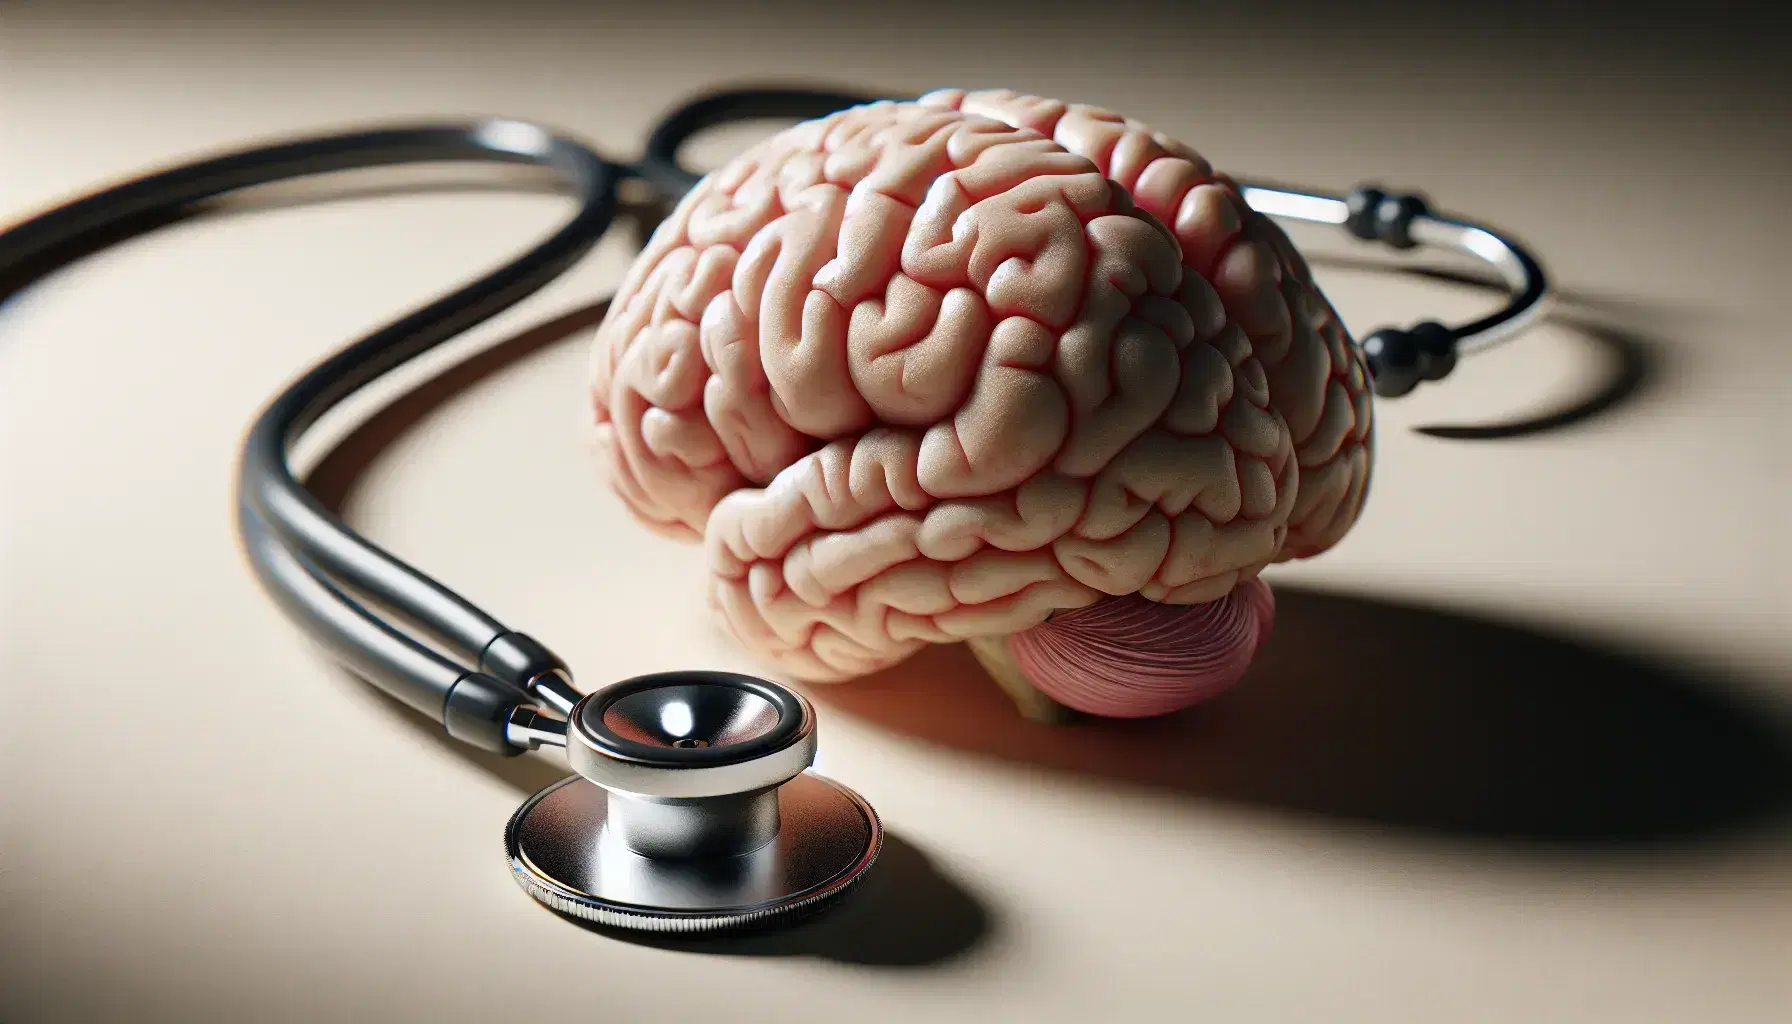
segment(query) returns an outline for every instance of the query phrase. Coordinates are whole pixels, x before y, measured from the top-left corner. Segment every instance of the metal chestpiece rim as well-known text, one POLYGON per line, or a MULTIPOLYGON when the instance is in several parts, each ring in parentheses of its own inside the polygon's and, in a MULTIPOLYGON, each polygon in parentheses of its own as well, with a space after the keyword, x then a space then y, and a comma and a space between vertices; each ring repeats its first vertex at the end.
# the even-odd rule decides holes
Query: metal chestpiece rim
POLYGON ((750 793, 782 784, 812 765, 817 749, 814 708, 797 693, 752 677, 727 672, 683 671, 636 677, 595 692, 579 702, 569 715, 567 751, 568 764, 584 778, 613 793, 651 799, 703 799, 750 793), (691 743, 655 742, 641 735, 648 731, 629 721, 628 705, 648 702, 656 694, 677 696, 659 706, 661 713, 683 706, 682 722, 660 722, 659 739, 688 738, 691 743), (707 725, 718 728, 722 739, 693 737, 707 725), (702 721, 706 714, 728 716, 720 723, 702 721))

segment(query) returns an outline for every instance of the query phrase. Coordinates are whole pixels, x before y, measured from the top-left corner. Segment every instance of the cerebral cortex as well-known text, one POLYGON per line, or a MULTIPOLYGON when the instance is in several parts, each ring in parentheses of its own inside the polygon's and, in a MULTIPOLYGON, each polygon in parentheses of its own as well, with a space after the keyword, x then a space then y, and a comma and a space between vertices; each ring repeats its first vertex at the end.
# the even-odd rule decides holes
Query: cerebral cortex
POLYGON ((1372 398, 1362 355, 1286 235, 1244 203, 1237 185, 1184 143, 1105 109, 1001 91, 938 90, 912 102, 875 102, 800 124, 764 140, 703 179, 653 232, 596 332, 590 370, 591 410, 611 486, 643 524, 703 544, 710 572, 710 601, 722 624, 753 656, 799 681, 841 681, 898 663, 925 645, 1024 632, 1052 615, 1125 594, 1176 606, 1216 601, 1275 562, 1314 556, 1337 543, 1358 518, 1371 472, 1372 398))

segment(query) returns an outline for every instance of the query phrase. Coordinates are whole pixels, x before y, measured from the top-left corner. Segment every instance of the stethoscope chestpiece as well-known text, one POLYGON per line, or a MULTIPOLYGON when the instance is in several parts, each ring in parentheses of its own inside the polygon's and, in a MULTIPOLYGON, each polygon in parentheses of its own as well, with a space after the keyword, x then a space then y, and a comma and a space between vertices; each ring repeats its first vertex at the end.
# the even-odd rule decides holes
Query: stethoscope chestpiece
POLYGON ((514 877, 528 894, 558 912, 611 927, 661 932, 718 932, 786 923, 833 903, 866 874, 881 848, 882 828, 871 807, 853 791, 809 771, 816 752, 815 712, 799 694, 764 680, 731 673, 688 670, 628 679, 583 697, 568 714, 566 755, 577 774, 536 793, 514 814, 506 829, 506 850, 514 877))

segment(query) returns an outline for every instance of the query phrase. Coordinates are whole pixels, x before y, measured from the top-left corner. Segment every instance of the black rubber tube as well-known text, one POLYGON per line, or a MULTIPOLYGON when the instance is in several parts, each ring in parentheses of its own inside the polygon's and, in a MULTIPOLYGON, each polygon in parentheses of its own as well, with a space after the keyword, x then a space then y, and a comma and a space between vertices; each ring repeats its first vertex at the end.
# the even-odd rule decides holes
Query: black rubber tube
POLYGON ((560 275, 594 245, 612 221, 619 171, 579 144, 512 121, 463 128, 413 129, 331 140, 346 149, 362 146, 391 163, 473 160, 535 163, 559 171, 581 200, 579 210, 560 230, 518 259, 368 335, 311 369, 275 399, 252 426, 244 447, 240 481, 242 497, 301 554, 475 661, 492 641, 509 630, 505 626, 435 580, 368 541, 329 514, 293 477, 286 461, 290 443, 328 409, 389 370, 450 339, 530 295, 560 275), (489 137, 505 135, 525 136, 537 146, 527 156, 488 145, 489 137))
POLYGON ((251 565, 279 607, 347 666, 405 704, 440 721, 447 695, 467 672, 465 667, 412 641, 376 618, 292 552, 247 503, 238 503, 238 530, 251 565))
POLYGON ((343 664, 387 694, 441 723, 453 738, 491 752, 512 757, 524 751, 509 741, 507 729, 511 709, 532 702, 526 690, 483 672, 471 670, 414 642, 360 605, 313 566, 306 563, 278 538, 247 503, 239 503, 239 532, 252 567, 279 607, 343 664))
POLYGON ((350 345, 314 368, 274 399, 249 430, 238 479, 239 528, 252 569, 283 610, 356 671, 398 699, 444 723, 469 717, 455 714, 451 698, 461 693, 482 734, 460 737, 490 748, 489 705, 506 698, 524 680, 498 680, 448 659, 387 625, 343 592, 329 577, 348 584, 474 661, 507 627, 449 589, 370 542, 336 519, 293 476, 287 461, 291 442, 331 407, 373 379, 525 298, 559 276, 594 246, 614 218, 616 183, 628 173, 577 142, 524 122, 490 120, 470 123, 393 128, 284 142, 230 153, 135 178, 56 207, 0 233, 0 279, 10 293, 98 238, 117 242, 120 232, 170 222, 199 204, 248 187, 341 171, 394 165, 455 162, 528 164, 553 169, 579 202, 576 214, 554 234, 515 260, 350 345))
POLYGON ((815 119, 852 107, 879 101, 877 97, 832 90, 768 87, 720 91, 701 96, 668 112, 652 130, 636 170, 638 175, 663 195, 676 196, 684 194, 700 180, 702 175, 685 167, 679 160, 679 151, 692 137, 705 130, 730 123, 760 119, 815 119))

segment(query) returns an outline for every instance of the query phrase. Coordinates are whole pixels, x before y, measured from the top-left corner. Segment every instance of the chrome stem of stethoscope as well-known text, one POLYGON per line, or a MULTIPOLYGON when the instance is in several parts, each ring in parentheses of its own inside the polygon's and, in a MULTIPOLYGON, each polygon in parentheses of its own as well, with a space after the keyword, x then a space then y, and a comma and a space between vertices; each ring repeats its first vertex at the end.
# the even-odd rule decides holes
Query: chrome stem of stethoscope
POLYGON ((534 705, 519 705, 511 710, 504 728, 504 735, 506 742, 525 751, 533 751, 542 747, 563 748, 567 745, 567 720, 550 715, 534 705))

